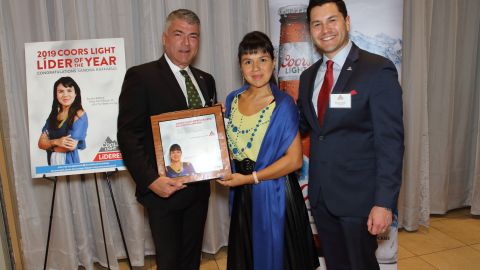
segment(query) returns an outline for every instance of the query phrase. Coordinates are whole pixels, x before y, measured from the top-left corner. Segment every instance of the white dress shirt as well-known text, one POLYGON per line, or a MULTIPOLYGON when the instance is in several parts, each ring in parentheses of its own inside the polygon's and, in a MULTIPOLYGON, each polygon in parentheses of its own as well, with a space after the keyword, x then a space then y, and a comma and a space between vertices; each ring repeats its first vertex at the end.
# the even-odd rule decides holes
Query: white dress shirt
POLYGON ((335 85, 348 55, 352 47, 352 43, 350 39, 346 46, 335 55, 332 59, 330 59, 324 55, 322 56, 323 60, 322 64, 321 64, 317 73, 314 85, 314 90, 312 98, 312 102, 316 113, 318 116, 317 102, 321 87, 323 83, 327 67, 326 63, 328 60, 332 60, 334 62, 333 66, 333 70, 334 82, 331 90, 332 92, 335 85))
MULTIPOLYGON (((176 79, 180 86, 187 102, 188 105, 188 99, 186 87, 185 78, 180 72, 181 68, 174 64, 169 58, 167 54, 164 54, 167 62, 170 68, 174 74, 176 79)), ((205 106, 205 101, 202 92, 201 92, 199 87, 193 74, 188 66, 183 70, 186 70, 192 81, 199 95, 202 102, 202 106, 205 106)))

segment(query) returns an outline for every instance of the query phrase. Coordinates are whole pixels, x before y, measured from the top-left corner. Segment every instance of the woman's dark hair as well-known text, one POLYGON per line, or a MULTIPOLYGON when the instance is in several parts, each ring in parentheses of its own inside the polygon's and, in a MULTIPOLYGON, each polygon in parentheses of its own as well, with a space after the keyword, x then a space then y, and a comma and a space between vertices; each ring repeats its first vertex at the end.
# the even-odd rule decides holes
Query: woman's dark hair
POLYGON ((53 90, 53 98, 52 109, 48 119, 49 124, 49 128, 54 129, 58 129, 58 122, 57 117, 59 112, 61 108, 61 104, 59 102, 57 98, 57 88, 60 84, 66 87, 73 87, 75 92, 76 96, 72 104, 70 105, 66 121, 68 129, 72 128, 75 116, 79 110, 83 110, 81 102, 81 92, 80 88, 76 82, 70 77, 62 77, 54 83, 53 90))
POLYGON ((169 151, 170 153, 174 151, 180 151, 180 152, 182 151, 180 145, 176 144, 172 144, 170 147, 169 151))
MULTIPOLYGON (((259 31, 254 31, 246 34, 243 38, 238 47, 238 60, 241 65, 241 59, 243 55, 250 54, 254 54, 259 52, 268 53, 273 61, 274 59, 274 49, 273 45, 271 41, 267 35, 259 31)), ((269 82, 276 84, 276 79, 273 73, 269 82)))

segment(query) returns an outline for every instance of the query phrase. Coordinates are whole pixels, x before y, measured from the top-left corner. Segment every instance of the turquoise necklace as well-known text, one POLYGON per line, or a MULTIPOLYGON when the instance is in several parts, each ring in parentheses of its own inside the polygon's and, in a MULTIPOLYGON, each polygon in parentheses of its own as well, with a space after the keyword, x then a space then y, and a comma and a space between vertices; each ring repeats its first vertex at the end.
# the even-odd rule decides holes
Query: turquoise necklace
POLYGON ((262 109, 259 113, 258 119, 256 123, 253 127, 248 128, 242 128, 243 120, 245 116, 238 111, 238 95, 233 102, 236 104, 231 106, 231 111, 230 118, 228 122, 227 127, 229 129, 236 135, 234 140, 228 140, 230 149, 231 149, 233 154, 237 155, 239 152, 244 153, 246 149, 252 148, 252 144, 258 129, 262 125, 268 124, 269 120, 265 121, 265 113, 271 108, 271 104, 262 109), (245 145, 241 146, 239 140, 238 140, 240 135, 250 135, 245 145), (240 116, 240 120, 238 126, 234 124, 232 120, 234 115, 238 114, 240 116))

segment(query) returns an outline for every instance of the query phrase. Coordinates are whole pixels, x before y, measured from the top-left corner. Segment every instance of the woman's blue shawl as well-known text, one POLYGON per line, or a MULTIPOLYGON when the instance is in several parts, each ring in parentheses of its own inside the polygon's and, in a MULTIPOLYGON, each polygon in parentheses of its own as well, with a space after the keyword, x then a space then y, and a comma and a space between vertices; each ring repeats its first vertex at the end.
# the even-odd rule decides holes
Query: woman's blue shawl
MULTIPOLYGON (((72 129, 68 130, 66 121, 60 129, 53 129, 49 127, 49 122, 48 118, 41 132, 48 130, 50 140, 60 138, 64 136, 70 135, 74 139, 78 141, 77 146, 73 151, 66 152, 66 159, 65 164, 80 163, 80 160, 78 150, 82 150, 86 148, 86 138, 88 126, 88 120, 87 113, 85 113, 77 119, 73 124, 72 129)), ((50 155, 47 155, 48 159, 50 158, 50 155)), ((50 164, 50 162, 47 163, 50 164)))
MULTIPOLYGON (((266 181, 264 181, 257 185, 252 185, 252 236, 254 269, 260 270, 279 269, 283 270, 284 246, 285 202, 285 176, 280 178, 266 181)), ((271 84, 271 88, 275 99, 276 105, 271 117, 270 122, 264 138, 256 161, 255 170, 258 171, 268 166, 285 155, 286 151, 292 143, 298 131, 299 119, 298 111, 292 97, 278 89, 276 85, 271 84)), ((249 85, 246 85, 241 88, 230 93, 226 100, 226 117, 230 117, 231 104, 235 96, 248 89, 249 85)))

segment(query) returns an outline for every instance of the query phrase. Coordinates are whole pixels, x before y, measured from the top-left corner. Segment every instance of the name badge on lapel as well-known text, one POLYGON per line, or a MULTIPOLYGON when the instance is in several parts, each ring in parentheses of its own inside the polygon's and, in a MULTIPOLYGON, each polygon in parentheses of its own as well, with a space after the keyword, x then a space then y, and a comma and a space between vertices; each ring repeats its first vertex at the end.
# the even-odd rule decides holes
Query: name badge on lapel
POLYGON ((330 108, 345 108, 350 109, 351 107, 351 94, 349 93, 347 94, 331 94, 330 97, 330 108))

